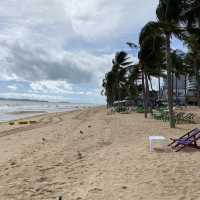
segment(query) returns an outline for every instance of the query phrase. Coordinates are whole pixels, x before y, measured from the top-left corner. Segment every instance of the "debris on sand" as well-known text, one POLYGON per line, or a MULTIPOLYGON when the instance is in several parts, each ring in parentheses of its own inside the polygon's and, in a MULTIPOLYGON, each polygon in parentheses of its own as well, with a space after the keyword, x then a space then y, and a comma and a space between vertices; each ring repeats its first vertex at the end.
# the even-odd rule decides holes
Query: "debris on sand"
POLYGON ((83 157, 82 153, 79 151, 77 151, 77 153, 78 159, 82 159, 83 157))
POLYGON ((62 196, 59 196, 58 200, 63 200, 62 196))

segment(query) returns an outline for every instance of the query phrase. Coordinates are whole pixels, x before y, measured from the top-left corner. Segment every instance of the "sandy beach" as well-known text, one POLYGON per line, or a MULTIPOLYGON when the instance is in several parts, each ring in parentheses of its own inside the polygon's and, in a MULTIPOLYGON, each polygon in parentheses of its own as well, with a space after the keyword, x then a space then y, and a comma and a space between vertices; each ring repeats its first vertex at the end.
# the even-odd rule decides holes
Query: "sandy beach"
POLYGON ((170 129, 168 123, 163 122, 152 119, 144 119, 143 114, 132 113, 130 114, 119 114, 107 115, 106 108, 91 108, 85 110, 62 113, 49 114, 32 118, 32 120, 36 120, 38 123, 30 125, 9 125, 4 123, 0 125, 0 199, 9 200, 56 200, 60 195, 65 200, 128 200, 132 199, 137 200, 196 200, 200 199, 200 173, 199 169, 200 163, 200 152, 192 150, 188 151, 183 151, 176 153, 169 150, 149 152, 148 135, 162 135, 167 138, 180 136, 189 130, 200 126, 199 124, 188 124, 178 125, 176 129, 170 129))

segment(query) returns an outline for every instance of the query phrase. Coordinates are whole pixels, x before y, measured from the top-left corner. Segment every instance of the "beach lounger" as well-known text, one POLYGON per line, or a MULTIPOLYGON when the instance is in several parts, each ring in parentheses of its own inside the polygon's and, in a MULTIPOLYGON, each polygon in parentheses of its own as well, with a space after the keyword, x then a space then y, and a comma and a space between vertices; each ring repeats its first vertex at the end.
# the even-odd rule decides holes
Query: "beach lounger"
POLYGON ((193 123, 194 118, 194 114, 193 113, 189 113, 185 115, 183 119, 185 119, 183 120, 189 123, 193 123))
POLYGON ((200 148, 197 144, 197 142, 200 138, 200 129, 196 128, 195 128, 184 135, 177 139, 174 139, 170 138, 173 142, 168 145, 169 146, 170 146, 175 149, 176 149, 176 153, 177 152, 184 148, 185 146, 189 146, 195 148, 200 148))
POLYGON ((180 124, 181 123, 194 123, 194 114, 192 113, 185 114, 184 112, 178 112, 180 113, 176 113, 175 116, 176 123, 180 124))
POLYGON ((177 152, 186 147, 187 146, 198 149, 200 149, 200 146, 197 145, 197 142, 200 138, 200 134, 194 136, 191 136, 189 139, 185 140, 178 140, 176 146, 175 144, 176 152, 177 152))
POLYGON ((169 146, 173 145, 176 141, 182 139, 187 138, 191 135, 196 133, 200 131, 200 129, 196 128, 194 129, 193 129, 182 136, 176 139, 170 138, 172 141, 168 146, 169 146))

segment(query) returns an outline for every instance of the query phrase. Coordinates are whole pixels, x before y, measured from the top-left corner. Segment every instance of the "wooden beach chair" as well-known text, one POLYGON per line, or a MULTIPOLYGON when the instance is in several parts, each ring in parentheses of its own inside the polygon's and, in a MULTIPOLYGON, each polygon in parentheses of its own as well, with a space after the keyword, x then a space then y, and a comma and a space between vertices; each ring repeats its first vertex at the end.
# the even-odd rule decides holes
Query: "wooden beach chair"
POLYGON ((187 114, 183 112, 180 112, 175 114, 175 119, 177 124, 184 123, 194 123, 194 114, 193 113, 189 113, 187 114))
POLYGON ((187 146, 193 147, 194 148, 198 148, 199 150, 200 146, 197 145, 197 142, 200 138, 200 129, 196 128, 192 130, 185 134, 179 138, 178 139, 174 139, 170 138, 173 142, 172 142, 167 146, 170 146, 175 149, 176 149, 176 152, 180 151, 182 149, 187 146))
POLYGON ((194 114, 193 113, 189 113, 185 115, 183 119, 185 119, 183 120, 189 123, 193 123, 194 118, 194 114))

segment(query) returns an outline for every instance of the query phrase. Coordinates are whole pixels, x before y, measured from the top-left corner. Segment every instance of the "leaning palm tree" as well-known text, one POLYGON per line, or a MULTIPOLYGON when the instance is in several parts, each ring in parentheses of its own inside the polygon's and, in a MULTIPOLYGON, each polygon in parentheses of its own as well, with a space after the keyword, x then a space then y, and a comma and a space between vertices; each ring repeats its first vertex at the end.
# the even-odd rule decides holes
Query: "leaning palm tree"
POLYGON ((133 100, 138 97, 139 93, 138 81, 140 78, 140 71, 139 66, 138 64, 134 64, 129 70, 128 76, 127 83, 126 85, 129 99, 133 100))
POLYGON ((159 2, 158 6, 156 10, 158 21, 154 22, 150 22, 149 31, 150 32, 147 32, 143 33, 143 38, 153 37, 157 35, 161 35, 165 37, 165 47, 166 63, 167 69, 166 67, 167 75, 168 99, 169 115, 170 127, 173 128, 175 127, 175 123, 173 109, 173 101, 172 80, 172 67, 171 52, 171 48, 170 44, 171 42, 171 38, 173 34, 178 35, 184 30, 183 27, 179 26, 180 24, 180 17, 183 11, 183 4, 186 0, 159 0, 159 2))
POLYGON ((111 71, 107 73, 106 72, 105 79, 104 77, 102 85, 103 89, 101 93, 101 94, 106 96, 107 98, 107 108, 112 106, 114 101, 115 101, 115 95, 116 97, 115 93, 116 89, 115 91, 115 84, 114 86, 115 80, 115 74, 111 71))
POLYGON ((110 72, 108 72, 103 80, 103 84, 102 85, 104 89, 102 92, 107 98, 107 104, 110 106, 112 106, 114 101, 120 101, 127 94, 124 94, 126 90, 125 87, 126 89, 127 75, 126 77, 127 72, 132 66, 132 62, 130 61, 127 53, 123 51, 116 53, 114 58, 112 61, 112 68, 110 72))
MULTIPOLYGON (((157 27, 155 23, 153 22, 148 22, 142 29, 139 38, 140 50, 138 55, 141 65, 141 67, 144 73, 146 87, 147 95, 146 95, 148 100, 150 100, 149 93, 149 84, 147 83, 151 83, 151 77, 154 76, 160 76, 164 65, 165 60, 163 55, 164 51, 164 38, 161 33, 157 31, 157 27)), ((150 105, 150 109, 151 111, 151 107, 150 105)))
POLYGON ((132 62, 130 61, 127 53, 123 51, 116 53, 114 59, 112 61, 113 65, 112 70, 115 75, 115 80, 116 90, 118 94, 117 95, 117 101, 122 100, 121 94, 121 90, 124 86, 126 82, 127 79, 125 75, 126 75, 127 70, 132 66, 132 62))
POLYGON ((157 16, 158 20, 158 24, 159 28, 165 36, 166 43, 165 45, 166 49, 166 53, 167 73, 167 78, 168 96, 169 116, 170 126, 171 128, 175 128, 175 123, 173 109, 173 100, 172 79, 172 65, 170 41, 173 34, 179 34, 180 32, 180 28, 177 28, 179 24, 180 18, 182 11, 182 0, 159 0, 159 4, 156 11, 157 16))
MULTIPOLYGON (((148 97, 146 96, 148 96, 147 92, 148 94, 145 83, 144 69, 142 64, 141 59, 139 59, 139 63, 138 63, 134 66, 137 70, 139 74, 138 76, 140 76, 142 81, 142 96, 143 100, 144 112, 144 117, 147 118, 148 112, 148 97)), ((127 42, 127 44, 130 48, 135 49, 140 49, 140 45, 134 44, 136 43, 127 42)), ((139 58, 139 53, 138 56, 139 58)))
POLYGON ((164 41, 165 41, 163 36, 161 30, 158 31, 159 25, 158 27, 158 23, 154 22, 148 22, 142 29, 139 36, 139 44, 137 45, 134 43, 127 42, 127 43, 131 48, 135 48, 139 49, 138 57, 139 59, 138 67, 141 74, 143 93, 143 99, 145 114, 145 118, 147 118, 147 114, 150 107, 150 112, 151 110, 151 105, 149 87, 149 82, 152 88, 151 80, 151 76, 158 76, 160 77, 163 71, 165 59, 164 58, 164 49, 165 51, 164 41))

